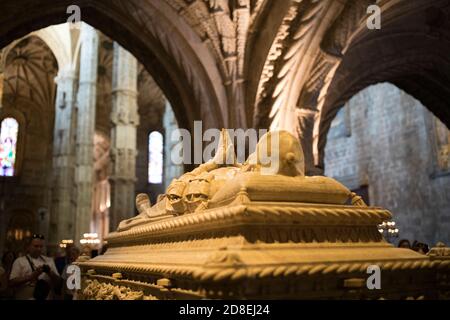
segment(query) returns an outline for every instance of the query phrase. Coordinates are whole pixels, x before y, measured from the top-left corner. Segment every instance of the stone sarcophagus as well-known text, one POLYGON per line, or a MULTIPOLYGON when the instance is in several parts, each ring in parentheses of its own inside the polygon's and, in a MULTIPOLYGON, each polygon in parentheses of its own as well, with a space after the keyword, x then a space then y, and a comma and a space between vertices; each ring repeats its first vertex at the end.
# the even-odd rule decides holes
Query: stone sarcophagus
POLYGON ((214 159, 174 181, 155 205, 151 206, 147 196, 139 195, 135 201, 140 214, 136 217, 121 223, 117 231, 108 236, 108 250, 104 255, 79 263, 83 274, 82 299, 331 299, 424 299, 449 298, 450 284, 450 251, 444 247, 433 249, 427 257, 411 250, 395 248, 384 240, 378 229, 378 225, 392 218, 390 212, 381 208, 369 207, 355 194, 333 179, 322 177, 305 177, 304 172, 303 154, 298 140, 287 132, 269 133, 261 139, 255 152, 244 165, 236 163, 232 144, 224 131, 219 151, 214 159), (274 139, 278 140, 275 152, 266 146, 274 145, 274 139), (263 161, 263 154, 270 156, 271 161, 263 161))

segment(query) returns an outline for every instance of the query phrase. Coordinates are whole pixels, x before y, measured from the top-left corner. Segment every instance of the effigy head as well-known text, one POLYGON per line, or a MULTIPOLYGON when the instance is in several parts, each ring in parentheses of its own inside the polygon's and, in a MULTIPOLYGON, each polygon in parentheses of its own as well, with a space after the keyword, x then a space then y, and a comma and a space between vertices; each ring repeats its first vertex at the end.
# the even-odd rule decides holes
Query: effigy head
POLYGON ((166 207, 166 211, 177 214, 181 214, 186 211, 186 207, 183 199, 187 184, 186 182, 181 180, 175 179, 169 186, 166 192, 167 200, 166 207))
POLYGON ((260 139, 256 147, 255 153, 250 156, 246 164, 247 167, 251 166, 262 174, 269 175, 282 175, 295 177, 300 176, 304 176, 305 171, 304 154, 299 140, 293 135, 286 131, 274 131, 266 134, 260 139))
POLYGON ((197 210, 206 209, 209 198, 211 185, 212 175, 208 173, 204 173, 199 176, 194 178, 189 181, 185 195, 185 203, 188 211, 192 213, 197 210))

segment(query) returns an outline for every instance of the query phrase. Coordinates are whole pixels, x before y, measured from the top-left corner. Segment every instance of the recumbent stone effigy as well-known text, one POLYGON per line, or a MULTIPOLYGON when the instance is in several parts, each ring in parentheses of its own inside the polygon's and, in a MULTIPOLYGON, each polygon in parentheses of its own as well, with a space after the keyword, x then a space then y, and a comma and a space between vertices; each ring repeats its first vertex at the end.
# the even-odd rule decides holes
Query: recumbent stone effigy
POLYGON ((122 222, 117 231, 108 236, 108 251, 102 256, 79 263, 83 273, 82 299, 346 299, 424 299, 449 297, 450 251, 445 246, 433 249, 427 257, 410 250, 395 248, 384 240, 378 229, 378 225, 393 218, 388 210, 367 206, 361 198, 333 179, 325 177, 307 177, 304 173, 304 156, 299 141, 287 131, 271 132, 261 138, 255 151, 244 164, 237 163, 230 137, 223 131, 218 153, 212 160, 174 181, 152 207, 147 195, 138 195, 136 203, 139 213, 137 217, 122 222), (381 269, 381 289, 372 291, 367 285, 369 267, 375 265, 381 269), (271 151, 274 142, 278 147, 271 151))

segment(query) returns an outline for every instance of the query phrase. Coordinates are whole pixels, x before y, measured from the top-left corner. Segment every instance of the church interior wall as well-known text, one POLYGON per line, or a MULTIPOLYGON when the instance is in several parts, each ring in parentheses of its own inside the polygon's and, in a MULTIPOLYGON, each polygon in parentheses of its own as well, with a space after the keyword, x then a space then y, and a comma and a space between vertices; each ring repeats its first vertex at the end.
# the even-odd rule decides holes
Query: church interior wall
POLYGON ((411 243, 415 240, 433 245, 440 241, 449 242, 450 182, 448 167, 440 169, 436 164, 437 153, 433 151, 432 136, 436 134, 430 124, 436 123, 445 128, 418 100, 388 82, 366 88, 354 96, 339 112, 329 133, 325 153, 325 174, 335 178, 351 189, 355 190, 368 185, 370 204, 387 208, 393 212, 400 231, 399 239, 409 239, 411 243))

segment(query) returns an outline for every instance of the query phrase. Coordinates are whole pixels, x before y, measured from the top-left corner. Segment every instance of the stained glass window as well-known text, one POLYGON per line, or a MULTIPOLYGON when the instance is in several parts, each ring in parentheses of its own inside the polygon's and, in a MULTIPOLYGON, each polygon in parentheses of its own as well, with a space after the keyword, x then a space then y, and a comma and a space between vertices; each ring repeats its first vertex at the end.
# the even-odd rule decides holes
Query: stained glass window
POLYGON ((16 152, 18 133, 19 126, 17 121, 13 118, 6 118, 1 122, 0 135, 0 176, 9 177, 13 176, 15 172, 14 173, 16 158, 16 152))
POLYGON ((149 183, 154 184, 161 184, 163 181, 163 135, 159 132, 155 131, 149 134, 149 154, 148 173, 149 183))

